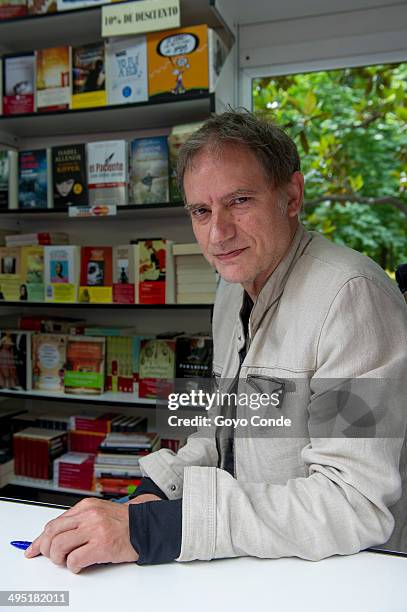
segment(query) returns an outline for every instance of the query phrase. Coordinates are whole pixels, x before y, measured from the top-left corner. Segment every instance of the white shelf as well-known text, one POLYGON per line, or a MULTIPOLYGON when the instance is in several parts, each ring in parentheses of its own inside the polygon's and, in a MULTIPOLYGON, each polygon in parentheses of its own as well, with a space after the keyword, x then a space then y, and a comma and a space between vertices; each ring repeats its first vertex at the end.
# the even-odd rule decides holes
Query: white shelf
MULTIPOLYGON (((103 495, 95 491, 91 491, 69 488, 59 487, 55 485, 52 480, 47 480, 25 477, 19 476, 15 476, 8 484, 35 488, 45 490, 57 492, 77 494, 86 496, 101 497, 103 495)), ((120 495, 118 493, 118 498, 120 495)))
POLYGON ((106 392, 97 396, 90 395, 49 393, 42 391, 34 390, 22 391, 6 389, 0 389, 0 397, 17 397, 25 399, 44 400, 55 400, 67 402, 85 402, 89 404, 113 405, 142 406, 153 406, 157 405, 158 401, 154 399, 142 398, 130 393, 114 392, 106 392))

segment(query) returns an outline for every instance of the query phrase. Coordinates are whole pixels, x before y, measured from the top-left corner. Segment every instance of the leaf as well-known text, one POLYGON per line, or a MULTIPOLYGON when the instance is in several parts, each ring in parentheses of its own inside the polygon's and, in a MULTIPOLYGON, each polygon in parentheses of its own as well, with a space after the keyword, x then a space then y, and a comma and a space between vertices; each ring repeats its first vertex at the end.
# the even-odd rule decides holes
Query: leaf
POLYGON ((317 98, 315 94, 310 90, 307 94, 304 100, 303 110, 306 115, 312 115, 317 105, 317 98))
POLYGON ((396 107, 394 113, 395 111, 396 116, 404 121, 407 121, 407 109, 406 107, 398 106, 400 107, 396 107))
POLYGON ((307 137, 304 131, 301 131, 300 134, 300 138, 301 144, 304 150, 304 152, 308 154, 309 152, 309 145, 307 137))

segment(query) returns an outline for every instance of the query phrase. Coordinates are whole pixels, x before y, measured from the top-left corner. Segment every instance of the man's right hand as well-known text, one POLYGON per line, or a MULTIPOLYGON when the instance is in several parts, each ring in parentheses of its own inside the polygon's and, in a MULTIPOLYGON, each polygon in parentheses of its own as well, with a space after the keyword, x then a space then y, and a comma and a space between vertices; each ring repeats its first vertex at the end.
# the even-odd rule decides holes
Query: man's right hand
POLYGON ((154 501, 162 501, 162 500, 159 496, 152 494, 147 493, 145 494, 139 495, 139 496, 125 503, 128 505, 131 504, 136 504, 154 501))

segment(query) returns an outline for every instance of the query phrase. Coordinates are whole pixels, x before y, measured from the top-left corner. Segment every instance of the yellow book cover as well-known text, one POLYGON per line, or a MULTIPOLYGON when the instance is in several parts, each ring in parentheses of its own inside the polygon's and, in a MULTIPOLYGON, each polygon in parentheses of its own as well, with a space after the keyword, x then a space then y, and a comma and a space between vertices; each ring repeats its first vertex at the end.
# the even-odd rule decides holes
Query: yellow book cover
POLYGON ((56 302, 76 302, 79 282, 80 252, 80 247, 69 245, 49 245, 44 248, 45 301, 56 302))
POLYGON ((72 82, 73 84, 71 109, 99 107, 107 104, 105 65, 105 51, 104 42, 100 42, 72 48, 72 69, 73 75, 72 82))
POLYGON ((68 110, 71 99, 71 92, 70 81, 71 77, 70 56, 70 48, 67 46, 36 50, 36 83, 37 111, 68 110))
POLYGON ((200 25, 147 34, 149 82, 149 97, 159 98, 171 95, 180 95, 201 93, 209 91, 208 33, 208 26, 200 25))
POLYGON ((81 286, 79 289, 79 302, 84 303, 113 303, 112 287, 99 287, 81 286))
POLYGON ((28 297, 26 285, 22 283, 21 274, 20 249, 19 247, 0 247, 0 300, 12 301, 27 300, 28 297))
POLYGON ((26 287, 28 301, 35 302, 44 301, 44 247, 40 245, 34 246, 23 246, 21 249, 21 278, 22 282, 26 287))

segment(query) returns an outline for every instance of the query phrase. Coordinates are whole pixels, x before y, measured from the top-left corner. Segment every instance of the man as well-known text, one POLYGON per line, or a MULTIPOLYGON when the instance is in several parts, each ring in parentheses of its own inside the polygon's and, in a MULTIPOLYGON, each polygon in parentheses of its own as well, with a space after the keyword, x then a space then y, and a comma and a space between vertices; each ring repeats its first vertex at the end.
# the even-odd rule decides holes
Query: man
MULTIPOLYGON (((252 435, 221 431, 214 436, 200 429, 176 455, 165 448, 144 458, 140 462, 145 478, 127 507, 87 498, 47 525, 26 554, 31 557, 41 553, 76 572, 93 563, 131 561, 151 563, 249 555, 270 558, 296 556, 315 561, 334 554, 348 554, 386 542, 394 531, 400 539, 406 529, 399 466, 405 428, 404 398, 398 386, 406 372, 406 334, 407 310, 400 294, 381 269, 370 259, 306 231, 298 219, 303 199, 304 183, 296 146, 281 130, 246 112, 229 112, 213 117, 190 138, 179 154, 178 174, 195 235, 206 258, 216 267, 222 278, 216 299, 213 322, 214 372, 222 389, 235 390, 246 384, 257 390, 275 390, 283 395, 280 407, 269 407, 262 413, 290 416, 295 428, 278 436, 267 427, 252 435), (373 410, 366 400, 372 397, 370 381, 374 387, 373 410), (354 408, 362 411, 355 423, 354 408), (396 526, 392 512, 401 519, 396 526), (391 384, 373 384, 391 379, 391 384)), ((237 418, 249 414, 250 408, 233 405, 231 411, 237 418)))

